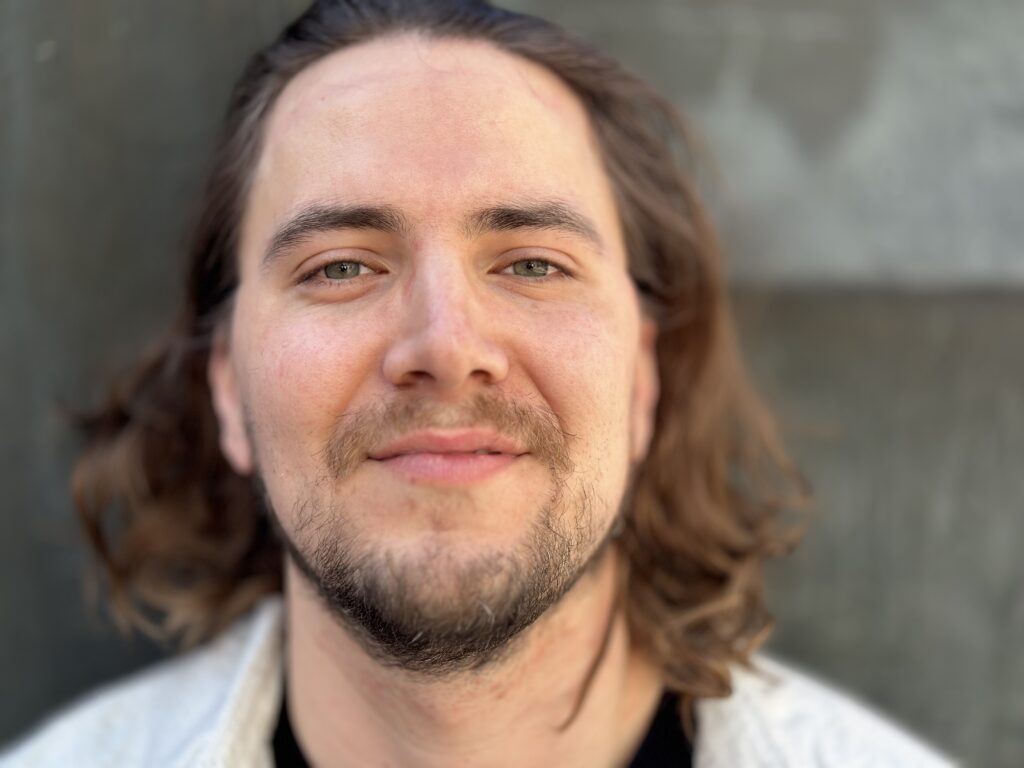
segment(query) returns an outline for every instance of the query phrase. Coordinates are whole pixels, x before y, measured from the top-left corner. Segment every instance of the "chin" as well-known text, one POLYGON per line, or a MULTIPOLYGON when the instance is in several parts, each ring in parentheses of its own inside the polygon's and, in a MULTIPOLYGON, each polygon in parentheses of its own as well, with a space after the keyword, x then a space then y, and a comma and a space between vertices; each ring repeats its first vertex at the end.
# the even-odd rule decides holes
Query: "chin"
POLYGON ((547 499, 519 500, 515 498, 486 499, 441 493, 421 494, 394 487, 362 499, 358 488, 329 505, 312 498, 296 505, 295 536, 284 541, 292 561, 318 593, 322 603, 374 658, 410 671, 432 674, 478 667, 499 656, 511 641, 561 599, 597 555, 607 533, 604 516, 594 515, 592 488, 573 494, 552 493, 547 499))
POLYGON ((415 489, 395 488, 385 494, 378 488, 365 496, 357 491, 346 498, 344 515, 349 521, 346 527, 360 532, 360 536, 390 548, 420 547, 443 543, 449 546, 492 546, 504 549, 523 539, 545 514, 549 514, 547 499, 536 494, 508 493, 485 489, 467 491, 433 488, 415 489))

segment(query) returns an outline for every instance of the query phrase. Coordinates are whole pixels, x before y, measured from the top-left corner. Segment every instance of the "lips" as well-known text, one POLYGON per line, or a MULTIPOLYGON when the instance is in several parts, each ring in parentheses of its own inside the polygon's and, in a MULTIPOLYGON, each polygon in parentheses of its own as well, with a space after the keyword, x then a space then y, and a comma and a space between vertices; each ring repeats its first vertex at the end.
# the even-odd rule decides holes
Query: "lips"
POLYGON ((378 448, 368 458, 378 466, 408 482, 438 486, 460 486, 479 483, 499 475, 518 463, 518 459, 528 452, 515 441, 490 430, 464 430, 456 432, 421 432, 408 435, 378 448))
POLYGON ((384 445, 370 453, 369 458, 376 460, 386 460, 409 454, 447 454, 488 455, 505 454, 515 457, 528 453, 519 443, 492 430, 463 430, 455 432, 444 432, 436 431, 412 433, 384 445))

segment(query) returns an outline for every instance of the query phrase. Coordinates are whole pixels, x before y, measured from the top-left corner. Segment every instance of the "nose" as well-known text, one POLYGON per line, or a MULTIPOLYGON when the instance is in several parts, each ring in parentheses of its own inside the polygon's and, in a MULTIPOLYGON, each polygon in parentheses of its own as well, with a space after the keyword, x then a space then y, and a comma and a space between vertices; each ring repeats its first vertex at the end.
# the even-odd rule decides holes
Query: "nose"
POLYGON ((501 319, 490 314, 479 286, 474 284, 462 265, 443 255, 428 264, 422 262, 404 292, 398 333, 386 350, 383 362, 383 374, 387 381, 400 388, 426 387, 441 393, 456 393, 473 386, 495 384, 507 377, 510 360, 494 334, 500 327, 501 319))

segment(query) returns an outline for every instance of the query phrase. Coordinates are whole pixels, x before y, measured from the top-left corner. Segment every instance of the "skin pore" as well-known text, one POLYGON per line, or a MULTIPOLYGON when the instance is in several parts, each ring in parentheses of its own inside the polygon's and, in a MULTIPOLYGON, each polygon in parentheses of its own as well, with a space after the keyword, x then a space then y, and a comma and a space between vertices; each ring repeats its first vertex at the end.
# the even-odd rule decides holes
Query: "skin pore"
POLYGON ((297 740, 315 766, 614 766, 627 761, 643 735, 662 689, 658 672, 630 642, 619 599, 624 565, 610 536, 634 466, 646 453, 657 396, 654 324, 642 314, 629 274, 614 199, 584 112, 576 97, 551 72, 486 44, 400 35, 355 46, 314 63, 288 84, 269 117, 243 223, 239 254, 240 280, 231 316, 210 359, 210 380, 225 455, 239 473, 257 476, 291 553, 285 570, 287 694, 297 740), (412 482, 366 457, 386 442, 415 430, 487 427, 517 442, 526 452, 494 477, 456 486, 412 482), (325 584, 339 583, 377 612, 375 622, 359 621, 325 584), (565 728, 605 638, 607 643, 578 713, 565 728), (434 643, 419 654, 414 643, 434 643))

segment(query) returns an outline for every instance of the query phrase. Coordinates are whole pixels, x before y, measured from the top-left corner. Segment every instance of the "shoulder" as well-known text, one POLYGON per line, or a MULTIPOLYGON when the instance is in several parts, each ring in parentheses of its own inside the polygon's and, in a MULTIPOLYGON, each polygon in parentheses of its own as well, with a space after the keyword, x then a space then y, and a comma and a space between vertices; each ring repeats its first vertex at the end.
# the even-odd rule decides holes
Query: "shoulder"
POLYGON ((717 768, 727 766, 857 766, 915 768, 949 768, 953 763, 866 705, 801 671, 770 657, 759 655, 754 658, 754 669, 733 668, 733 694, 725 699, 700 701, 698 705, 697 765, 701 768, 717 768))
POLYGON ((262 698, 269 705, 279 687, 275 665, 279 656, 275 629, 279 621, 279 600, 270 599, 211 643, 182 656, 169 659, 89 693, 53 715, 0 756, 0 768, 27 768, 56 766, 179 765, 187 755, 197 756, 212 747, 219 730, 229 729, 239 702, 251 705, 262 698), (261 686, 263 697, 254 697, 253 685, 261 686))

